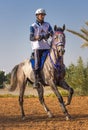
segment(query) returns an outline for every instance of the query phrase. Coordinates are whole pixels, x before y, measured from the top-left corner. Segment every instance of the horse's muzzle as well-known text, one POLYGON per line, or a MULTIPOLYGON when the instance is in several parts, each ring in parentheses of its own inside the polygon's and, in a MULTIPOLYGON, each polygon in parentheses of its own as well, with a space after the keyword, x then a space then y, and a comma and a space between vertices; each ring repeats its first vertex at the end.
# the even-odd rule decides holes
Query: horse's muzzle
POLYGON ((63 55, 65 53, 65 49, 60 49, 58 52, 63 55))

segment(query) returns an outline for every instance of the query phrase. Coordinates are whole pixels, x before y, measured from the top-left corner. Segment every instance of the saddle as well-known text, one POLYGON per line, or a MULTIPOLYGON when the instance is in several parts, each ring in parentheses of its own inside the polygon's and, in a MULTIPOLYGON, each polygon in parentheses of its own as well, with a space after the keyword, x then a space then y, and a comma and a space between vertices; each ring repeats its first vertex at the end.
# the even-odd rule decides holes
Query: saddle
MULTIPOLYGON (((40 71, 42 69, 47 56, 49 52, 49 50, 45 50, 42 55, 40 61, 40 66, 39 64, 40 71)), ((35 63, 34 53, 32 53, 30 61, 33 69, 34 69, 35 63)))

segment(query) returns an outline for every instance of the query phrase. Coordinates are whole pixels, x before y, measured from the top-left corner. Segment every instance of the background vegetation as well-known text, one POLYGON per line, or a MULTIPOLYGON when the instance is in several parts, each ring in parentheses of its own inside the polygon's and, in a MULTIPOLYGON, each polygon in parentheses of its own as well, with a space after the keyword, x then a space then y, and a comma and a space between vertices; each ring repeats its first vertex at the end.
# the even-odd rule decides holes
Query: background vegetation
POLYGON ((82 58, 80 56, 77 61, 77 64, 76 65, 72 64, 67 68, 66 69, 66 79, 69 85, 73 87, 75 91, 78 95, 88 95, 88 63, 85 65, 83 62, 82 58))
MULTIPOLYGON (((71 87, 74 88, 76 94, 79 95, 88 95, 88 63, 85 64, 87 65, 84 64, 82 59, 83 58, 79 57, 75 66, 72 62, 66 69, 66 78, 65 76, 66 80, 71 87)), ((0 88, 4 87, 3 86, 3 83, 6 82, 6 83, 10 83, 10 73, 6 74, 5 73, 4 71, 0 71, 0 88)), ((30 87, 30 84, 29 85, 30 87)))

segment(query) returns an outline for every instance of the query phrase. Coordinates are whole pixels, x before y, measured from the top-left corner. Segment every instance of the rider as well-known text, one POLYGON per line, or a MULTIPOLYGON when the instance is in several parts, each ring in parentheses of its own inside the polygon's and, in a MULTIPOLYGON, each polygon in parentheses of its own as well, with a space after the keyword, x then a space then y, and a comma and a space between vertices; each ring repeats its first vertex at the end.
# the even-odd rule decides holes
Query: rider
POLYGON ((41 81, 40 74, 40 70, 39 66, 40 62, 40 58, 42 54, 45 50, 50 49, 50 45, 48 43, 48 39, 51 35, 51 38, 53 34, 53 30, 50 24, 49 23, 44 21, 45 15, 46 15, 46 11, 42 8, 40 8, 36 10, 35 14, 36 18, 36 22, 33 23, 30 27, 30 40, 32 45, 32 49, 34 53, 35 63, 34 72, 35 80, 34 87, 37 87, 37 84, 41 81))

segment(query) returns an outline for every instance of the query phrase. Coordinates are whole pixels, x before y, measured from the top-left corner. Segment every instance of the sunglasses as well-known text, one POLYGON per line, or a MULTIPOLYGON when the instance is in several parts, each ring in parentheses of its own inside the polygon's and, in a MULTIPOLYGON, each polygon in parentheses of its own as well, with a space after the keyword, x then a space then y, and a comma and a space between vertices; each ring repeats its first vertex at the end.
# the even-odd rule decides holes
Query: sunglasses
POLYGON ((45 16, 47 14, 39 13, 41 14, 37 14, 40 15, 45 16))

